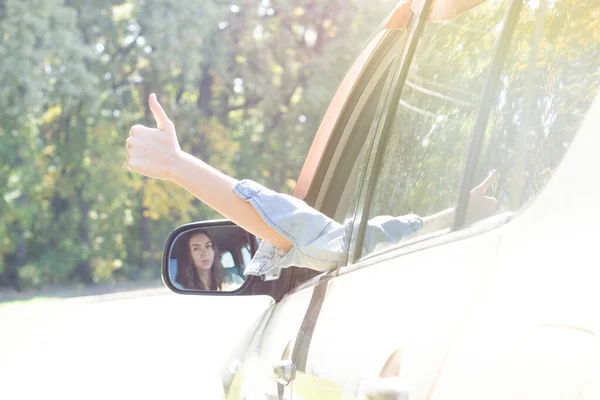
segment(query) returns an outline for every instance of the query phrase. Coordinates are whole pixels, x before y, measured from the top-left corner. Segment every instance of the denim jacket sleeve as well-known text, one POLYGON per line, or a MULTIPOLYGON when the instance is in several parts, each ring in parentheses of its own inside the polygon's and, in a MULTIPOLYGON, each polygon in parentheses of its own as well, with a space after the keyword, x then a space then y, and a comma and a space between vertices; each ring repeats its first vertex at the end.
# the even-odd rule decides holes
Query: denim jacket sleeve
MULTIPOLYGON (((257 252, 245 270, 245 275, 265 275, 276 269, 297 266, 322 271, 336 268, 343 251, 344 226, 312 208, 301 200, 292 196, 275 192, 249 180, 243 180, 234 185, 234 193, 244 200, 249 202, 268 225, 288 240, 294 246, 287 252, 265 241, 261 242, 257 252)), ((378 216, 368 222, 364 245, 367 252, 372 251, 376 245, 385 242, 397 242, 403 237, 414 232, 422 227, 422 221, 419 217, 411 215, 402 217, 378 216)))

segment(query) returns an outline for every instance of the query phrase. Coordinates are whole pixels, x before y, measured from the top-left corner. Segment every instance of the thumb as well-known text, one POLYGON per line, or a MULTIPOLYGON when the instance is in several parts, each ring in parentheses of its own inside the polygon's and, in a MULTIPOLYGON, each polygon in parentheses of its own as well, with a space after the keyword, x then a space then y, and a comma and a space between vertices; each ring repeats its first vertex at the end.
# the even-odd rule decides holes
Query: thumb
POLYGON ((490 186, 497 174, 497 172, 494 168, 489 174, 484 181, 475 188, 474 191, 476 190, 483 194, 487 191, 488 187, 490 186))
POLYGON ((166 114, 164 110, 160 104, 157 99, 156 94, 152 93, 149 98, 149 106, 152 113, 156 121, 158 130, 166 131, 171 131, 173 124, 166 114))

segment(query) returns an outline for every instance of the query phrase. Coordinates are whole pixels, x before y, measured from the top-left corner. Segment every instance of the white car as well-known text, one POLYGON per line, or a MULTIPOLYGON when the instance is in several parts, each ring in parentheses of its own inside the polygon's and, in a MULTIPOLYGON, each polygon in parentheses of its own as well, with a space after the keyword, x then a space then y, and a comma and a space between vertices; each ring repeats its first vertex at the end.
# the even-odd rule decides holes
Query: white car
MULTIPOLYGON (((211 295, 270 295, 275 302, 231 353, 222 374, 225 395, 230 399, 343 399, 480 400, 487 399, 600 400, 600 95, 600 2, 565 0, 411 0, 400 3, 351 65, 322 121, 293 194, 347 227, 346 247, 338 268, 321 274, 299 265, 262 278, 252 277, 230 292, 187 291, 211 295), (362 245, 367 220, 378 215, 431 214, 453 209, 451 223, 396 243, 385 243, 366 255, 362 245), (470 191, 492 171, 498 174, 484 194, 498 200, 494 216, 469 220, 466 213, 470 191)), ((170 237, 165 251, 164 280, 174 291, 185 293, 168 272, 173 243, 181 233, 201 228, 235 229, 230 222, 210 222, 181 226, 170 237)), ((220 258, 240 275, 256 243, 252 240, 225 247, 233 249, 220 258)))

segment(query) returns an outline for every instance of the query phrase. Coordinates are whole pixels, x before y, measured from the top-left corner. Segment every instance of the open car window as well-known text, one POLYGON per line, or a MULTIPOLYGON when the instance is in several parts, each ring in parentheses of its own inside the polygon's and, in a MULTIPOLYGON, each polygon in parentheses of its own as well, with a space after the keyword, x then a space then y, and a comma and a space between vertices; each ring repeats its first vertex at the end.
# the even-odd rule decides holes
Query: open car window
POLYGON ((504 24, 511 1, 485 1, 449 20, 426 22, 397 103, 392 104, 393 118, 379 145, 381 162, 374 172, 376 181, 370 202, 362 217, 367 222, 379 216, 400 217, 415 213, 423 218, 423 227, 415 226, 412 233, 368 244, 369 225, 365 222, 361 232, 355 232, 362 257, 418 240, 420 235, 437 235, 451 232, 478 111, 491 104, 480 104, 484 95, 493 95, 484 144, 475 150, 481 154, 472 186, 483 184, 480 196, 468 195, 465 227, 503 212, 519 209, 543 189, 567 150, 598 88, 600 64, 597 35, 600 4, 589 2, 582 4, 569 1, 525 1, 515 22, 507 32, 504 24), (502 57, 494 58, 501 35, 510 31, 510 46, 502 57), (501 69, 492 93, 487 93, 493 59, 501 69))
POLYGON ((579 2, 566 0, 556 1, 541 0, 525 2, 500 79, 500 86, 494 107, 492 111, 476 174, 477 179, 481 179, 492 169, 498 170, 498 178, 490 188, 488 195, 498 199, 497 213, 520 211, 532 202, 546 185, 568 150, 600 86, 600 3, 592 1, 579 2))
MULTIPOLYGON (((430 234, 437 231, 448 232, 452 221, 449 210, 457 205, 465 163, 469 150, 469 140, 477 111, 478 102, 486 81, 509 1, 504 0, 485 2, 447 21, 426 21, 412 60, 409 67, 405 82, 400 82, 402 92, 397 102, 391 105, 387 130, 383 135, 379 148, 381 160, 374 174, 376 181, 370 202, 363 217, 367 222, 379 217, 401 218, 406 215, 415 214, 424 218, 449 211, 444 224, 426 225, 423 230, 415 226, 399 230, 400 234, 390 236, 386 239, 377 242, 369 241, 370 221, 365 224, 365 237, 361 245, 362 256, 399 243, 420 234, 430 234)), ((410 224, 411 219, 400 222, 410 224)))

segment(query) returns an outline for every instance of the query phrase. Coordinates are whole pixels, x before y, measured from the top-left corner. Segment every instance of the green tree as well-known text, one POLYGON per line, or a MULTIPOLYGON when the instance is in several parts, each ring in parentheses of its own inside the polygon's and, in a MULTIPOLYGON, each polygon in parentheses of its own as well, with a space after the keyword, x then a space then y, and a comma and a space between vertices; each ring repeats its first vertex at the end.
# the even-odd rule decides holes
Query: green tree
POLYGON ((146 104, 149 93, 155 91, 176 122, 183 147, 233 176, 253 178, 276 189, 290 193, 321 116, 340 78, 362 43, 347 38, 366 37, 391 7, 392 0, 374 9, 360 1, 340 2, 244 0, 235 4, 218 0, 185 2, 166 0, 7 0, 0 3, 0 91, 0 184, 2 188, 0 232, 0 286, 19 288, 57 284, 127 280, 156 277, 164 238, 175 226, 188 221, 219 217, 175 185, 130 174, 124 167, 124 143, 129 127, 136 123, 153 124, 146 104))

